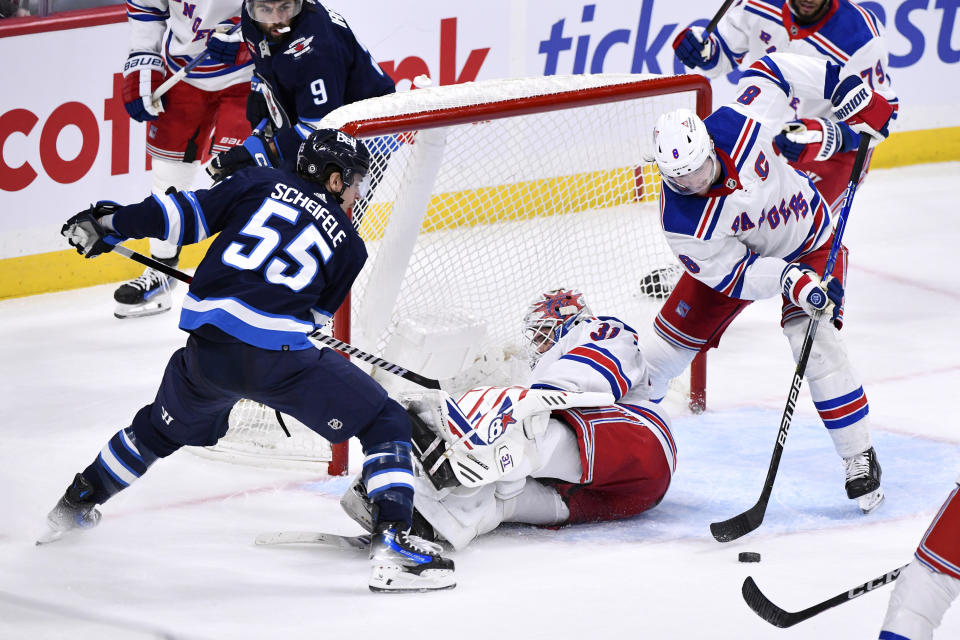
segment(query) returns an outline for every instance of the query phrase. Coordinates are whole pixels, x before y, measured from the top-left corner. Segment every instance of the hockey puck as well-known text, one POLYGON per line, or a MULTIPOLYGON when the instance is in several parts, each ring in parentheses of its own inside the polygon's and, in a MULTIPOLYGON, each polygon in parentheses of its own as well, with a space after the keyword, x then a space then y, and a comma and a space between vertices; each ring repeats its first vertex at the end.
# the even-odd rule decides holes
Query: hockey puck
POLYGON ((760 562, 761 558, 761 554, 754 552, 740 552, 738 556, 739 562, 749 563, 754 562, 760 562))

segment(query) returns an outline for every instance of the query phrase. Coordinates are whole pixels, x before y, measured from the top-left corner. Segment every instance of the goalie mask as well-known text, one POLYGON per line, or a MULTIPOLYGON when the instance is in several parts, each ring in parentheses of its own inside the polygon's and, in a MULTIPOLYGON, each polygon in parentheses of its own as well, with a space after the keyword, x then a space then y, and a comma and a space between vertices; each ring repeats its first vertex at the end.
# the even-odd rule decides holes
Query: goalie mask
POLYGON ((525 340, 525 347, 531 367, 562 337, 573 327, 583 320, 590 317, 592 313, 584 301, 582 292, 574 289, 553 289, 542 294, 529 306, 523 321, 523 329, 525 340))
POLYGON ((359 140, 348 134, 335 129, 321 129, 313 132, 299 147, 296 168, 298 174, 310 181, 326 186, 329 177, 336 172, 340 173, 343 186, 339 193, 333 193, 339 203, 343 203, 343 192, 356 183, 359 187, 359 196, 365 194, 362 184, 370 167, 370 155, 364 144, 359 140))
POLYGON ((715 179, 719 165, 713 142, 702 120, 688 109, 679 109, 661 115, 658 119, 653 133, 654 157, 663 181, 672 191, 684 195, 700 193, 708 189, 715 179))

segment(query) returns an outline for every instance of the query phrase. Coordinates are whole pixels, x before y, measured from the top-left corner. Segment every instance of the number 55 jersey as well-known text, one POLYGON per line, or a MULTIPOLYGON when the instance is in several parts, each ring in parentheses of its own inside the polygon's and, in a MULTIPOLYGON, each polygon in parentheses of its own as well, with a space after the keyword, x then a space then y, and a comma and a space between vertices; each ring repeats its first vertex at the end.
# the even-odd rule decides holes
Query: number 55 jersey
POLYGON ((241 170, 207 190, 183 191, 151 196, 140 203, 119 208, 112 222, 118 233, 128 238, 156 237, 181 245, 199 242, 219 232, 198 267, 183 304, 179 327, 189 332, 210 325, 246 344, 269 350, 299 350, 313 348, 306 335, 328 320, 341 304, 368 256, 363 242, 336 201, 325 189, 290 172, 258 167, 241 170))

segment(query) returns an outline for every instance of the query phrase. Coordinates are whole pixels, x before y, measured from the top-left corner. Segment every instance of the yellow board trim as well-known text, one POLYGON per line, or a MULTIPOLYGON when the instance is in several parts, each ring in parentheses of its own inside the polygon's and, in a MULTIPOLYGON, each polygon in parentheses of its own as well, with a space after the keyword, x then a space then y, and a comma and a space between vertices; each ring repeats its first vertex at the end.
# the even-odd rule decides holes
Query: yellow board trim
MULTIPOLYGON (((499 220, 520 220, 553 214, 558 210, 572 211, 625 204, 635 199, 636 183, 631 169, 620 169, 502 186, 432 196, 423 229, 438 230, 461 226, 468 211, 473 225, 499 220), (511 203, 525 202, 541 202, 536 208, 513 208, 511 203), (604 194, 606 199, 586 198, 589 192, 604 194)), ((140 274, 144 267, 120 256, 108 254, 92 260, 84 260, 71 249, 0 260, 0 299, 25 296, 128 280, 140 274)), ((960 127, 896 132, 873 153, 871 168, 876 169, 927 163, 960 160, 960 127)), ((367 212, 361 234, 367 242, 381 237, 390 205, 375 205, 367 212)), ((212 242, 208 241, 184 247, 180 263, 182 269, 195 268, 212 242)), ((132 241, 127 246, 142 253, 149 253, 147 240, 132 241)), ((642 193, 639 198, 645 202, 657 198, 655 193, 642 193)), ((649 184, 652 168, 644 167, 644 183, 649 184)))
MULTIPOLYGON (((143 272, 143 266, 117 254, 106 254, 93 259, 85 259, 71 250, 50 252, 0 260, 0 299, 45 293, 91 286, 112 282, 122 282, 136 277, 143 272)), ((212 240, 207 240, 201 243, 184 247, 180 257, 179 269, 189 269, 197 267, 212 240)), ((124 244, 134 250, 149 256, 148 240, 135 240, 124 244)))

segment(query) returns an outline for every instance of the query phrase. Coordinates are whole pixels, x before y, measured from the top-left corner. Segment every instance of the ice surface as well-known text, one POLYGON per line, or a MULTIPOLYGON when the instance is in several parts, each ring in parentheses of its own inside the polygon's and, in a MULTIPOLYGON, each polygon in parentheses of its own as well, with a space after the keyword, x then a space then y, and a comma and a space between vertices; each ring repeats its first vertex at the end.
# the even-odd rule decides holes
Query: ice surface
MULTIPOLYGON (((242 467, 180 453, 156 464, 144 478, 105 505, 99 528, 38 549, 33 543, 47 513, 69 482, 138 408, 151 401, 167 358, 184 340, 173 314, 123 322, 112 318, 112 285, 0 302, 0 486, 4 495, 0 534, 0 638, 315 638, 393 636, 487 638, 876 638, 891 589, 886 587, 783 631, 756 618, 740 597, 740 584, 748 573, 779 606, 793 610, 807 607, 905 563, 960 472, 960 429, 953 405, 960 382, 960 353, 955 338, 960 312, 955 243, 960 234, 954 199, 960 162, 873 171, 857 195, 845 238, 851 250, 845 338, 868 395, 888 501, 875 513, 864 517, 844 495, 842 468, 806 394, 800 400, 765 523, 756 532, 726 545, 713 541, 707 525, 740 512, 757 500, 794 366, 778 328, 778 301, 758 302, 737 320, 709 362, 708 411, 703 417, 673 410, 679 466, 667 498, 652 511, 627 521, 550 530, 511 526, 456 554, 459 587, 447 593, 402 596, 369 593, 365 554, 321 547, 255 548, 254 536, 273 529, 360 533, 336 504, 347 479, 327 479, 312 472, 242 467), (738 564, 739 551, 761 552, 761 564, 738 564)), ((936 638, 960 638, 960 604, 954 604, 936 638)))

